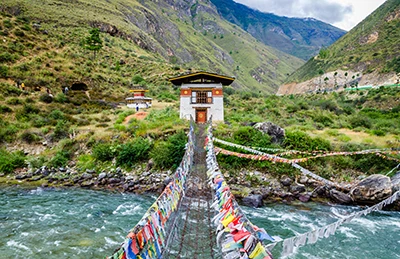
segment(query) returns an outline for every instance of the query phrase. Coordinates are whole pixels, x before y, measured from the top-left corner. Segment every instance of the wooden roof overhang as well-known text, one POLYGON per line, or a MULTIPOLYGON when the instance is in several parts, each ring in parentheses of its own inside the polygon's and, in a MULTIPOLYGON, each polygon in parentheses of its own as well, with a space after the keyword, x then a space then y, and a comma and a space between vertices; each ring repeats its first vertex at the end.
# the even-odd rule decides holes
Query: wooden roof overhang
POLYGON ((210 83, 220 83, 225 86, 230 85, 235 79, 235 78, 207 72, 196 72, 198 73, 193 73, 167 79, 173 84, 176 85, 181 85, 187 83, 201 83, 205 84, 210 83))

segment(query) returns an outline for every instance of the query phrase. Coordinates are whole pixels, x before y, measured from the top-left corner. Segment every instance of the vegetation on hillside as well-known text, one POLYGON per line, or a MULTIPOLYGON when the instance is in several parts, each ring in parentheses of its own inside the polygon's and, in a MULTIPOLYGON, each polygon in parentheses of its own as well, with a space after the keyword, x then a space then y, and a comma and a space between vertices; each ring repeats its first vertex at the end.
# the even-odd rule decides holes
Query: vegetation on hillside
POLYGON ((161 6, 151 1, 140 3, 134 0, 114 1, 70 1, 55 4, 51 1, 23 1, 7 0, 0 5, 0 32, 3 40, 0 44, 2 54, 0 58, 0 79, 29 80, 29 86, 44 85, 61 89, 61 85, 70 85, 71 81, 83 80, 91 87, 100 87, 109 91, 122 93, 123 89, 119 86, 130 86, 132 77, 137 74, 144 78, 147 82, 155 84, 166 84, 166 78, 185 72, 189 69, 215 72, 237 77, 235 88, 268 92, 274 92, 280 83, 284 81, 287 74, 292 72, 302 64, 301 60, 264 45, 242 30, 233 26, 218 16, 217 12, 206 3, 199 4, 193 7, 190 16, 184 7, 161 3, 161 6), (88 48, 89 31, 94 28, 100 30, 100 37, 104 46, 93 59, 88 48), (281 60, 277 65, 275 60, 281 60))
MULTIPOLYGON (((399 101, 400 93, 400 88, 381 87, 367 92, 359 91, 305 95, 272 96, 231 95, 226 98, 227 105, 225 119, 227 123, 218 125, 214 134, 218 138, 247 146, 305 151, 352 151, 377 148, 400 148, 400 105, 399 101), (253 129, 250 125, 266 121, 270 121, 284 128, 286 132, 286 138, 280 143, 271 143, 270 138, 253 129)), ((387 161, 375 155, 359 155, 355 156, 321 158, 306 162, 305 167, 320 174, 325 177, 348 181, 363 174, 383 173, 391 170, 397 163, 393 161, 387 161)), ((250 168, 276 174, 288 173, 295 174, 296 170, 289 166, 267 162, 254 161, 230 156, 220 155, 218 158, 221 166, 233 175, 244 168, 250 168)), ((246 153, 242 150, 232 149, 237 152, 246 153)))
MULTIPOLYGON (((82 172, 88 169, 94 169, 98 172, 122 167, 127 170, 143 170, 151 158, 156 169, 169 169, 177 166, 182 156, 187 136, 183 133, 188 127, 188 122, 179 119, 177 103, 145 110, 147 117, 142 120, 131 118, 128 122, 126 118, 136 112, 128 109, 91 101, 79 92, 71 91, 66 95, 61 95, 51 102, 46 102, 41 93, 22 91, 12 86, 2 84, 0 107, 5 113, 0 115, 1 129, 0 133, 1 149, 0 169, 4 173, 9 173, 20 167, 28 166, 38 168, 44 165, 51 167, 75 166, 82 172)), ((279 148, 289 150, 293 149, 304 151, 322 150, 329 151, 352 151, 370 148, 399 148, 400 108, 400 89, 383 87, 372 90, 310 95, 282 96, 238 93, 230 88, 225 89, 226 123, 216 125, 214 136, 248 146, 279 148), (271 143, 271 138, 252 128, 252 123, 270 121, 286 129, 286 138, 280 143, 271 143)), ((321 158, 307 162, 306 168, 321 173, 324 177, 342 180, 350 180, 359 175, 384 172, 395 165, 393 161, 387 161, 374 155, 360 156, 321 158)), ((221 166, 233 176, 244 168, 277 174, 285 173, 293 174, 297 171, 289 166, 267 162, 259 162, 220 155, 219 160, 221 166)))
POLYGON ((311 59, 286 80, 288 82, 302 82, 318 76, 320 70, 324 73, 334 71, 339 69, 344 70, 350 70, 366 74, 374 72, 383 73, 387 73, 391 72, 400 73, 400 15, 400 2, 396 0, 388 0, 381 6, 349 32, 332 45, 320 51, 319 55, 311 59))

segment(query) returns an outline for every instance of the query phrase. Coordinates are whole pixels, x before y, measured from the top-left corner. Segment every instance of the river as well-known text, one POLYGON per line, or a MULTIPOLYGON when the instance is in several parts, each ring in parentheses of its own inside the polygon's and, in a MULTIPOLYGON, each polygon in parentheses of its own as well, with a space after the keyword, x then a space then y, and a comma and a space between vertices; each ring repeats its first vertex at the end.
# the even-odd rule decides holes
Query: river
MULTIPOLYGON (((156 197, 76 189, 28 189, 20 187, 0 186, 0 258, 103 258, 113 252, 123 240, 126 235, 142 216, 156 197)), ((382 258, 386 259, 395 258, 400 258, 400 212, 392 212, 380 211, 355 220, 340 227, 335 235, 298 249, 289 258, 382 258)), ((293 236, 297 233, 304 233, 317 227, 326 225, 337 220, 337 214, 346 214, 361 209, 357 207, 341 206, 328 206, 312 203, 292 205, 271 205, 261 208, 244 208, 247 216, 257 225, 264 228, 273 236, 284 238, 293 236)), ((281 246, 277 245, 272 251, 276 259, 280 258, 281 246)))

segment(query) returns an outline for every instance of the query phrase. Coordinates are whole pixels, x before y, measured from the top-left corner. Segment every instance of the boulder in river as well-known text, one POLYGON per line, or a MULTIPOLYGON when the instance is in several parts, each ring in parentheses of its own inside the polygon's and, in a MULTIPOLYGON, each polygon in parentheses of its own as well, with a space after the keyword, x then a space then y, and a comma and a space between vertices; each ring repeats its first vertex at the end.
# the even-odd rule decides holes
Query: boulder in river
POLYGON ((263 202, 262 195, 258 195, 259 194, 255 195, 250 195, 244 198, 243 199, 242 201, 245 206, 254 207, 261 207, 263 206, 263 202))
POLYGON ((356 185, 350 190, 350 194, 353 200, 359 203, 363 203, 370 204, 376 203, 386 198, 392 194, 392 183, 389 177, 380 174, 376 174, 368 177, 363 180, 356 185))
POLYGON ((400 190, 400 171, 399 171, 391 178, 392 186, 392 191, 395 192, 400 190))
POLYGON ((340 204, 349 204, 353 202, 352 198, 349 195, 339 191, 335 189, 331 189, 329 192, 330 195, 332 199, 333 199, 340 204))

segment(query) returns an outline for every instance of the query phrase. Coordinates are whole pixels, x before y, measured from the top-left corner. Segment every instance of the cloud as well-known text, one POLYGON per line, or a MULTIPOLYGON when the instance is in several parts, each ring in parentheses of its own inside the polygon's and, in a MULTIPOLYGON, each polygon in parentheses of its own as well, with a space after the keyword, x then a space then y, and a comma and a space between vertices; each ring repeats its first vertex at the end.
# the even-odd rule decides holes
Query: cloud
POLYGON ((279 0, 233 0, 236 2, 241 3, 264 12, 268 12, 273 13, 279 15, 291 17, 312 17, 323 21, 332 24, 337 23, 342 21, 349 15, 353 12, 353 7, 349 4, 342 4, 337 1, 333 2, 329 0, 279 0))

